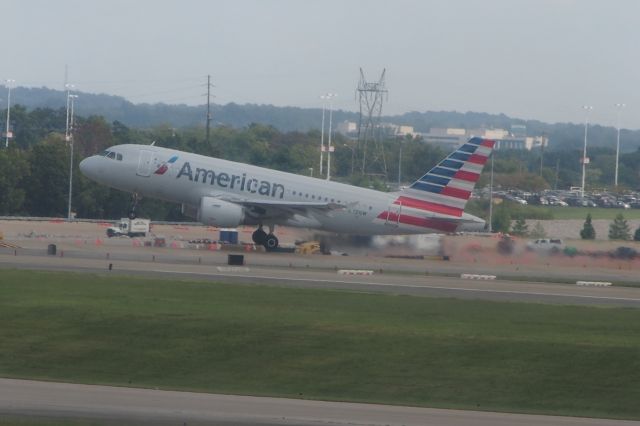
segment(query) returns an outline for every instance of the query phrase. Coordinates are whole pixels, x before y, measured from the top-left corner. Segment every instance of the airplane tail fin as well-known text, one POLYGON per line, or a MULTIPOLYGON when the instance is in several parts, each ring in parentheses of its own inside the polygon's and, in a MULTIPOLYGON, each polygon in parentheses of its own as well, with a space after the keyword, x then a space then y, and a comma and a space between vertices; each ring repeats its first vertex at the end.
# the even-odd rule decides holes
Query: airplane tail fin
POLYGON ((412 207, 433 212, 460 217, 475 185, 479 178, 483 168, 493 149, 495 141, 478 137, 474 137, 448 156, 407 188, 396 202, 408 207, 412 207))

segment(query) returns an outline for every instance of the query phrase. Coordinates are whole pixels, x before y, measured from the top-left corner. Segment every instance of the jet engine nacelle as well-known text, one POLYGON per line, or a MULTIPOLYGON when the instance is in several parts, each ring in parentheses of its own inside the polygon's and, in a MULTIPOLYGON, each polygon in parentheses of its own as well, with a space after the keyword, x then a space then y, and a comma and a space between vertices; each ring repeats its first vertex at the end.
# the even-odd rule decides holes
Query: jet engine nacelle
POLYGON ((212 197, 202 197, 199 210, 198 211, 198 221, 206 225, 211 225, 219 227, 235 227, 243 223, 245 212, 242 206, 212 197))

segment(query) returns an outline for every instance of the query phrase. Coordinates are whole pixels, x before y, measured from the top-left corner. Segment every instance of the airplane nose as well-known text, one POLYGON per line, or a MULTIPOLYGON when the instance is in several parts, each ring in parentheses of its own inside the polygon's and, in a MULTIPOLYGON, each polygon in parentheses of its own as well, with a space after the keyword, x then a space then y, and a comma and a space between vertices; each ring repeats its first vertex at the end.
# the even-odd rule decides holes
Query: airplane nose
POLYGON ((80 162, 79 167, 80 170, 83 175, 89 178, 94 178, 96 173, 95 166, 95 159, 92 155, 92 157, 88 157, 84 159, 80 162))
POLYGON ((79 167, 80 171, 86 176, 88 167, 88 162, 89 158, 85 158, 80 162, 79 167))

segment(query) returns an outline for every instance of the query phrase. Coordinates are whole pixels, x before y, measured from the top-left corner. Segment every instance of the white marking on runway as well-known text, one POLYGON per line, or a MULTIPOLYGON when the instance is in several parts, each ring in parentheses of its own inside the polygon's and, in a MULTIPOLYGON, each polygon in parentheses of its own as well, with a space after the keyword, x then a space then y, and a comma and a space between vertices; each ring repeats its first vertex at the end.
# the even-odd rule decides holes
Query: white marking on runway
POLYGON ((602 300, 621 301, 640 302, 640 298, 635 298, 608 296, 598 296, 560 293, 529 292, 525 291, 489 289, 458 287, 453 287, 435 286, 426 284, 422 285, 414 284, 397 284, 381 283, 362 281, 351 281, 309 278, 273 277, 268 277, 253 275, 237 275, 171 270, 155 270, 155 272, 190 275, 207 275, 225 278, 237 278, 239 277, 258 280, 263 279, 278 280, 294 282, 315 282, 322 283, 343 284, 397 288, 425 288, 439 290, 445 290, 506 294, 527 295, 549 297, 558 297, 581 298, 593 300, 602 300))

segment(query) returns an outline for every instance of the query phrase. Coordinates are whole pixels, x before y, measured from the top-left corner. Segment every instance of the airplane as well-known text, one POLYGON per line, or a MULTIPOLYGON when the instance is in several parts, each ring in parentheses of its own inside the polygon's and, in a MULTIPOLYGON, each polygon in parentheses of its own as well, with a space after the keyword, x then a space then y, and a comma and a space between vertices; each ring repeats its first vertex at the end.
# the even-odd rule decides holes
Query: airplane
POLYGON ((258 226, 251 236, 255 245, 263 245, 268 251, 277 249, 279 242, 273 231, 277 225, 315 229, 336 233, 364 236, 381 235, 401 235, 485 230, 485 220, 464 212, 465 205, 494 146, 494 141, 473 136, 411 185, 398 192, 384 192, 255 166, 151 145, 124 144, 113 146, 96 155, 85 158, 80 164, 80 170, 88 178, 104 185, 134 194, 130 217, 135 219, 135 207, 140 196, 155 198, 182 204, 184 214, 190 214, 203 224, 220 227, 235 227, 241 225, 258 226))

